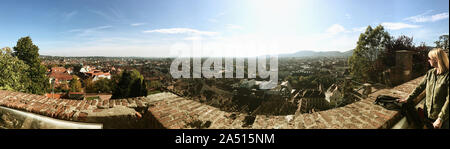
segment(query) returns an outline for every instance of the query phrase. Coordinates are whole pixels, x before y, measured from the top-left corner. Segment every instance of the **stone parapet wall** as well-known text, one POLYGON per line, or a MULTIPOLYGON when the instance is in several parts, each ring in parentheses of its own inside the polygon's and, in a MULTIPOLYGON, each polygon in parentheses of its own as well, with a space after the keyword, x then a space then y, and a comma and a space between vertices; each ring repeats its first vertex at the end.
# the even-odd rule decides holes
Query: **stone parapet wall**
POLYGON ((151 95, 144 97, 114 100, 84 100, 52 99, 42 96, 17 92, 5 91, 0 91, 0 106, 11 108, 63 120, 90 123, 102 123, 104 128, 156 128, 179 129, 199 128, 222 129, 368 129, 391 128, 401 117, 400 113, 396 111, 387 110, 380 106, 373 103, 378 95, 383 94, 403 98, 407 96, 415 87, 420 82, 423 77, 420 77, 390 89, 375 90, 369 97, 360 101, 338 108, 317 112, 310 114, 301 114, 281 116, 260 115, 252 116, 246 114, 221 111, 220 109, 178 96, 172 93, 167 92, 151 95))

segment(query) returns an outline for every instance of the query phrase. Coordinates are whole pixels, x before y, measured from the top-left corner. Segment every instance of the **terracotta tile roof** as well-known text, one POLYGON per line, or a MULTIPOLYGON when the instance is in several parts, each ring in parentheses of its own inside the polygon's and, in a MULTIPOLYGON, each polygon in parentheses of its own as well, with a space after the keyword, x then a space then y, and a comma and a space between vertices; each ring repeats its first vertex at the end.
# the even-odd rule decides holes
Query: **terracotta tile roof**
POLYGON ((72 76, 66 73, 53 73, 53 72, 47 76, 50 76, 48 77, 54 78, 60 80, 72 80, 72 76))
POLYGON ((48 93, 50 94, 45 94, 45 96, 49 98, 60 99, 63 94, 59 94, 61 93, 57 94, 56 93, 54 94, 48 93))
POLYGON ((92 70, 88 72, 85 73, 93 77, 96 76, 100 75, 109 76, 110 74, 111 73, 106 73, 99 70, 92 70))
POLYGON ((66 69, 63 67, 52 67, 51 70, 52 73, 62 73, 66 72, 66 69))

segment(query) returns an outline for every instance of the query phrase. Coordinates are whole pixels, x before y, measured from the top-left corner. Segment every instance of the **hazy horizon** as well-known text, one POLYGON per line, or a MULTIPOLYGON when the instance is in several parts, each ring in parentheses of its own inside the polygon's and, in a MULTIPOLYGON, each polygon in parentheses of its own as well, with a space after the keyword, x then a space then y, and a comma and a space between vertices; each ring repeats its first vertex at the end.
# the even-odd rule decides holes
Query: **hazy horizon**
MULTIPOLYGON (((54 55, 40 54, 40 56, 44 56, 59 57, 108 57, 127 57, 146 58, 175 58, 179 56, 119 56, 109 56, 93 55, 79 56, 75 55, 67 56, 54 55)), ((343 51, 344 52, 338 51, 322 51, 304 50, 297 51, 290 53, 285 53, 271 54, 267 54, 252 56, 245 56, 248 57, 252 57, 265 56, 274 55, 278 56, 283 55, 294 54, 300 52, 313 52, 317 53, 324 52, 338 52, 343 53, 348 52, 353 50, 352 48, 351 50, 343 51)), ((231 58, 238 58, 243 56, 208 56, 210 57, 214 57, 231 58)), ((195 58, 200 56, 190 56, 188 57, 195 58)), ((209 58, 207 57, 201 57, 204 58, 209 58)))

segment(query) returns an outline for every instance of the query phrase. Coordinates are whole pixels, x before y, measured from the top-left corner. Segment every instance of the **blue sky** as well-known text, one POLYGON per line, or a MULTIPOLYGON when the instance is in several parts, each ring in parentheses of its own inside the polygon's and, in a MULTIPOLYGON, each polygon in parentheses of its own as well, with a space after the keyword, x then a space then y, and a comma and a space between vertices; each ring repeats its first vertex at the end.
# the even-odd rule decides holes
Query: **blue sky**
POLYGON ((449 0, 443 0, 313 0, 180 0, 48 0, 2 0, 0 4, 0 17, 2 21, 0 25, 0 47, 13 47, 20 37, 31 36, 34 43, 40 47, 40 54, 64 56, 139 56, 148 57, 171 56, 186 55, 192 54, 202 56, 247 56, 280 53, 289 53, 302 50, 329 51, 346 51, 354 48, 360 33, 369 25, 374 26, 382 24, 390 34, 394 36, 405 35, 414 37, 414 41, 417 45, 423 42, 432 47, 440 35, 448 34, 449 22, 449 0))

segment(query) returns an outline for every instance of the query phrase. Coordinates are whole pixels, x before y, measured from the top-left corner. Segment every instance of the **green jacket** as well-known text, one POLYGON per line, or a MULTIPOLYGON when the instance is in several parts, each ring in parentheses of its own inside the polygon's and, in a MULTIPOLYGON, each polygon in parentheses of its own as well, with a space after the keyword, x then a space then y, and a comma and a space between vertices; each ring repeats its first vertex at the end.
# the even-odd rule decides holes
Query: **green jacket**
POLYGON ((449 86, 449 80, 448 71, 442 74, 438 75, 436 73, 437 69, 433 68, 427 72, 425 76, 421 82, 416 88, 409 96, 407 99, 408 102, 410 102, 414 99, 421 93, 422 93, 424 89, 426 90, 425 105, 427 110, 427 114, 430 119, 435 119, 440 118, 444 121, 448 120, 449 116, 449 89, 448 84, 449 86))

